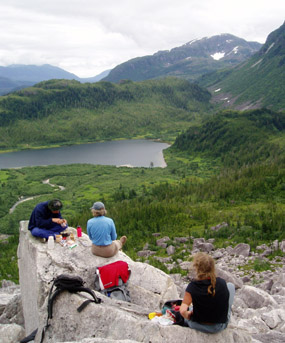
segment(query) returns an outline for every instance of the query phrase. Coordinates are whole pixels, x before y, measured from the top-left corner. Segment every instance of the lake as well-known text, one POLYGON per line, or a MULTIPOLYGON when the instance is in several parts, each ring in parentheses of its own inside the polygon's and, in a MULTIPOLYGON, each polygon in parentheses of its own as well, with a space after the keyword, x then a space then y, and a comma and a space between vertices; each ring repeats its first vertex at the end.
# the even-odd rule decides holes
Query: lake
POLYGON ((136 167, 167 167, 163 155, 163 150, 169 147, 169 144, 147 140, 122 140, 120 141, 111 141, 96 143, 67 146, 56 148, 52 148, 32 150, 26 150, 8 153, 4 153, 0 154, 0 169, 24 167, 29 166, 60 165, 66 164, 85 163, 99 165, 110 165, 136 167))

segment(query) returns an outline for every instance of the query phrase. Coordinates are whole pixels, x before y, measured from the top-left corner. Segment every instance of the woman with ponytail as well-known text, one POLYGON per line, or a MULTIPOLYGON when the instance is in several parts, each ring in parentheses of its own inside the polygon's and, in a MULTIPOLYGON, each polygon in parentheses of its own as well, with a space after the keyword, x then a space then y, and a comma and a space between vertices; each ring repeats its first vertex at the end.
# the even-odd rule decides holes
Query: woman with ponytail
POLYGON ((235 288, 232 283, 228 283, 223 279, 216 276, 214 259, 209 255, 205 253, 198 253, 194 256, 193 265, 196 274, 196 278, 187 286, 183 300, 179 311, 185 320, 185 324, 194 329, 207 333, 215 333, 224 330, 227 326, 229 322, 231 313, 231 305, 232 307, 235 292, 235 288))

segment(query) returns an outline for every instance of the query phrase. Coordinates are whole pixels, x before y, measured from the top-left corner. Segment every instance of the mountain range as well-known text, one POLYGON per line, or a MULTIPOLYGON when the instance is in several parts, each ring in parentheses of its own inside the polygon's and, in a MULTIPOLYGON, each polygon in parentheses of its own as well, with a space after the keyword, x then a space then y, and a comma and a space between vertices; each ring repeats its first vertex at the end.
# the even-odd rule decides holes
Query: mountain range
POLYGON ((179 47, 174 48, 169 51, 159 51, 153 55, 135 58, 119 65, 110 71, 107 77, 103 79, 105 81, 118 82, 123 79, 129 79, 133 81, 139 81, 148 79, 159 78, 170 76, 180 77, 192 81, 204 74, 220 69, 234 66, 244 61, 260 49, 262 45, 256 42, 248 42, 245 40, 229 34, 222 34, 212 37, 193 40, 179 47))
POLYGON ((96 82, 107 76, 109 72, 109 69, 103 72, 96 76, 88 78, 80 78, 76 75, 72 73, 66 71, 58 67, 47 64, 39 66, 35 65, 25 65, 17 64, 15 65, 11 65, 6 67, 0 66, 0 95, 2 95, 24 88, 32 86, 37 83, 42 81, 46 81, 52 79, 60 79, 75 80, 79 81, 83 83, 88 82, 96 82))
POLYGON ((0 66, 0 96, 26 87, 31 86, 39 82, 54 79, 59 79, 76 80, 82 83, 89 82, 96 82, 101 80, 114 82, 118 82, 124 79, 129 79, 135 81, 171 76, 180 77, 192 81, 206 73, 212 72, 225 67, 237 65, 245 60, 254 53, 259 50, 262 45, 256 42, 248 42, 245 40, 229 34, 224 34, 212 37, 193 40, 179 47, 174 48, 169 51, 160 51, 151 56, 136 58, 119 65, 111 70, 107 70, 94 77, 86 78, 81 78, 58 67, 46 64, 41 66, 33 65, 24 65, 18 64, 5 67, 0 66))
POLYGON ((53 79, 59 79, 76 80, 82 83, 89 82, 106 81, 118 83, 128 80, 135 81, 140 81, 152 79, 160 79, 171 76, 188 80, 208 89, 212 95, 212 102, 223 108, 227 107, 241 110, 267 107, 277 111, 285 108, 285 91, 284 87, 285 71, 285 22, 280 28, 270 33, 264 45, 256 42, 250 42, 229 34, 223 34, 207 38, 193 40, 179 47, 174 48, 169 51, 160 51, 150 56, 139 57, 125 62, 94 77, 82 79, 73 74, 56 67, 48 65, 39 66, 13 65, 6 67, 0 67, 0 96, 32 85, 38 82, 53 79))

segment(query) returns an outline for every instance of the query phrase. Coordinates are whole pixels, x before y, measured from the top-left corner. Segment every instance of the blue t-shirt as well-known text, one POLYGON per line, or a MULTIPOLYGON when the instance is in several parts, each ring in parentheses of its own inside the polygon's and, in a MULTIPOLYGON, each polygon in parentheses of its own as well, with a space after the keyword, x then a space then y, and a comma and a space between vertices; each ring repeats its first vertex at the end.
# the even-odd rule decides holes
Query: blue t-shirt
POLYGON ((116 240, 117 236, 115 225, 113 220, 110 218, 103 216, 99 216, 88 220, 87 225, 87 233, 90 239, 94 245, 106 246, 111 244, 113 240, 116 240))

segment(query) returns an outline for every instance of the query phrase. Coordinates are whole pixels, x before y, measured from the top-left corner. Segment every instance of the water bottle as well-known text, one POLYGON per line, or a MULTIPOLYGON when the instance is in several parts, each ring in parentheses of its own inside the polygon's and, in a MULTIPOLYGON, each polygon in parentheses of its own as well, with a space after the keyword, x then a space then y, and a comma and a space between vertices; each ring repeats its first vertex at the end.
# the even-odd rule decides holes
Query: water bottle
POLYGON ((48 241, 48 249, 50 250, 54 249, 54 237, 53 236, 49 236, 48 241))
POLYGON ((81 237, 82 235, 82 228, 79 226, 77 226, 77 237, 81 237))

